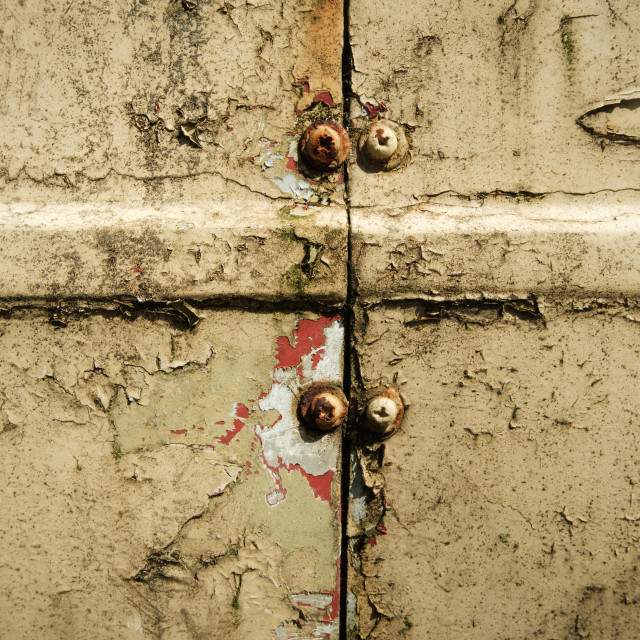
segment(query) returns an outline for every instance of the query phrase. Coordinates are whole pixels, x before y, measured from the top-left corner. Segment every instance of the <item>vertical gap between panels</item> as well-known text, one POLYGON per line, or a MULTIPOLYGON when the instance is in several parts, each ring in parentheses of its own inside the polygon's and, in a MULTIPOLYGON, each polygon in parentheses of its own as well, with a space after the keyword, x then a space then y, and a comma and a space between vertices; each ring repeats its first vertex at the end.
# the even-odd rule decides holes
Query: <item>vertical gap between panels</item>
MULTIPOLYGON (((349 179, 349 162, 347 161, 344 171, 345 200, 347 219, 347 298, 344 316, 345 331, 344 346, 343 380, 344 392, 350 403, 350 412, 343 430, 341 473, 341 495, 340 514, 341 520, 340 567, 339 640, 347 640, 347 609, 349 553, 347 531, 350 485, 351 450, 349 433, 352 427, 351 393, 352 339, 354 315, 353 310, 353 289, 351 219, 349 179)), ((343 36, 342 69, 343 126, 351 135, 350 118, 350 105, 352 93, 352 54, 349 33, 349 0, 343 0, 343 36)))

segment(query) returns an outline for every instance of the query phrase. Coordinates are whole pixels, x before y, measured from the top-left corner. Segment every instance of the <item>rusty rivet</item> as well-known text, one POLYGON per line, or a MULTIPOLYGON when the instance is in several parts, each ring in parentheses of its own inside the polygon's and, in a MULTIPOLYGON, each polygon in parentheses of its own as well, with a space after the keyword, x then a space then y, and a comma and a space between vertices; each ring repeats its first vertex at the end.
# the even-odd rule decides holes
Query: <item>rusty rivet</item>
POLYGON ((311 167, 320 171, 326 171, 335 170, 345 162, 349 153, 349 136, 346 130, 338 124, 328 121, 317 121, 307 127, 300 141, 300 152, 305 162, 311 167))
POLYGON ((387 171, 398 167, 403 161, 408 153, 409 145, 403 129, 394 122, 383 119, 371 122, 361 134, 358 142, 359 160, 367 168, 377 171, 387 171))
POLYGON ((305 390, 299 404, 300 415, 305 423, 311 428, 323 431, 329 431, 341 425, 346 417, 348 410, 348 404, 345 395, 339 388, 326 383, 319 382, 313 384, 305 390))
POLYGON ((388 435, 398 427, 402 421, 404 413, 404 404, 402 399, 398 392, 391 388, 381 387, 373 390, 368 395, 369 398, 363 413, 363 424, 370 431, 377 435, 388 435))

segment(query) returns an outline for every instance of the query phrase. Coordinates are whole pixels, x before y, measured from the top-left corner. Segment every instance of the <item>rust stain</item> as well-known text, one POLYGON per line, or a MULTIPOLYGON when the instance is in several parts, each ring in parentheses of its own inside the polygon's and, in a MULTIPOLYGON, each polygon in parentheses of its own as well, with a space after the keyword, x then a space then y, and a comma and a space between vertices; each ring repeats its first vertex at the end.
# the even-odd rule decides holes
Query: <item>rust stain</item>
POLYGON ((324 90, 328 92, 336 102, 342 102, 341 70, 341 63, 343 43, 343 0, 314 0, 311 4, 311 10, 306 14, 307 18, 301 26, 302 54, 298 60, 299 77, 306 77, 311 88, 317 91, 324 90))

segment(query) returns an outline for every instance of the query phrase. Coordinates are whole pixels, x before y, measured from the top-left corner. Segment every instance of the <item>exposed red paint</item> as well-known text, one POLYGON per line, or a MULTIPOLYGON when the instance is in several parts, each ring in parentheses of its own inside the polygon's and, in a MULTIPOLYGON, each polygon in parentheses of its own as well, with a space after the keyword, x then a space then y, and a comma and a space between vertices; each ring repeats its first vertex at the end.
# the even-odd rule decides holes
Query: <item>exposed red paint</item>
POLYGON ((382 520, 376 527, 376 531, 380 534, 383 535, 387 534, 387 529, 382 520))
POLYGON ((296 173, 299 173, 297 166, 296 160, 292 157, 286 156, 288 158, 286 166, 286 169, 292 171, 296 173))
POLYGON ((387 111, 387 108, 385 104, 381 102, 377 105, 373 105, 367 101, 363 106, 367 112, 367 118, 371 119, 377 117, 382 113, 387 111))
POLYGON ((337 569, 336 574, 336 586, 333 592, 324 592, 327 593, 332 593, 332 602, 328 605, 323 621, 328 622, 335 620, 339 616, 340 600, 340 582, 341 566, 340 557, 337 558, 336 565, 337 569))
POLYGON ((308 80, 308 76, 305 76, 293 82, 292 83, 293 86, 301 86, 302 88, 303 93, 308 93, 310 90, 310 86, 308 80))
POLYGON ((325 91, 317 93, 314 97, 314 102, 319 102, 323 103, 329 107, 334 107, 334 101, 329 91, 325 91))
POLYGON ((249 417, 249 409, 243 404, 241 403, 237 403, 235 413, 236 417, 245 419, 249 417))
POLYGON ((178 430, 170 430, 170 433, 177 435, 182 435, 186 433, 187 433, 187 429, 182 429, 178 430))
POLYGON ((221 444, 228 445, 231 441, 242 429, 245 425, 245 421, 249 416, 249 410, 243 403, 236 403, 234 411, 236 418, 233 422, 233 428, 228 430, 224 435, 215 437, 216 440, 221 444))
POLYGON ((145 269, 138 265, 135 265, 129 270, 140 273, 145 273, 145 269))
POLYGON ((376 536, 373 536, 373 537, 369 539, 368 544, 370 546, 375 546, 377 542, 376 540, 376 536))
POLYGON ((276 339, 276 359, 277 363, 276 368, 287 368, 299 365, 303 356, 308 355, 312 350, 321 348, 324 344, 325 338, 323 330, 331 325, 337 318, 329 317, 322 317, 316 320, 302 319, 297 323, 297 328, 292 331, 293 345, 287 336, 282 336, 276 339))
POLYGON ((219 425, 224 425, 225 423, 225 422, 223 419, 222 421, 218 421, 214 424, 219 425))
POLYGON ((250 461, 246 461, 245 464, 246 467, 251 468, 251 466, 252 466, 250 461))
POLYGON ((306 478, 315 497, 325 501, 332 505, 331 494, 331 486, 333 479, 334 473, 333 471, 329 471, 322 475, 316 476, 310 474, 302 468, 299 464, 289 465, 282 464, 277 468, 282 469, 286 469, 289 473, 293 470, 298 470, 306 478))

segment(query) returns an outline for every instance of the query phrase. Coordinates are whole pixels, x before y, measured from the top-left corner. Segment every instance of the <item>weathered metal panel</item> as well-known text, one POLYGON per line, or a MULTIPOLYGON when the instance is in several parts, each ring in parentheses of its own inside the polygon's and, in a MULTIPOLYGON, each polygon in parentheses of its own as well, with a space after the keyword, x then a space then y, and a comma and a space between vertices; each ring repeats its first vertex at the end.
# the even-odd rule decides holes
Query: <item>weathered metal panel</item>
POLYGON ((86 309, 51 318, 48 312, 14 307, 0 318, 1 392, 3 526, 0 535, 0 567, 2 635, 7 638, 337 638, 339 589, 340 523, 340 430, 319 435, 300 424, 296 415, 298 397, 303 386, 318 380, 342 382, 343 327, 340 316, 205 309, 196 310, 201 317, 195 329, 175 325, 179 316, 86 309))
POLYGON ((353 0, 350 4, 350 40, 353 53, 352 87, 356 97, 350 110, 356 130, 379 114, 403 126, 411 140, 411 160, 401 171, 370 173, 354 162, 349 170, 352 206, 411 206, 445 191, 468 195, 497 192, 542 194, 552 192, 583 193, 637 188, 640 177, 637 98, 640 19, 635 0, 485 0, 452 4, 447 0, 421 0, 400 12, 396 2, 353 0))
POLYGON ((146 300, 213 299, 239 302, 245 300, 324 305, 340 305, 346 298, 347 215, 343 207, 317 207, 315 211, 276 211, 272 206, 214 205, 173 204, 155 207, 132 208, 123 203, 47 205, 20 202, 0 206, 0 297, 17 299, 36 298, 56 299, 134 297, 146 300))
POLYGON ((82 0, 77 2, 28 0, 20 3, 4 2, 0 8, 1 39, 0 56, 0 117, 3 133, 0 143, 0 172, 5 197, 49 203, 123 200, 129 206, 153 202, 243 202, 245 206, 283 199, 276 209, 288 203, 341 203, 343 188, 341 175, 310 181, 297 168, 297 139, 307 123, 320 116, 340 118, 341 105, 342 0, 309 0, 293 3, 267 0, 254 4, 234 0, 222 2, 168 0, 161 3, 140 1, 82 0))
POLYGON ((532 638, 636 638, 640 627, 640 585, 636 577, 638 530, 638 432, 640 409, 637 382, 640 371, 640 312, 637 304, 544 300, 533 306, 531 300, 493 301, 385 301, 362 308, 356 327, 357 385, 361 390, 383 384, 396 385, 408 404, 402 428, 385 442, 377 443, 357 434, 350 505, 349 637, 379 639, 532 638))
POLYGON ((2 636, 10 638, 337 638, 340 532, 340 432, 317 435, 299 424, 295 404, 303 386, 318 380, 342 381, 343 324, 334 311, 346 300, 347 221, 343 172, 313 176, 298 163, 298 140, 309 123, 318 119, 342 120, 342 0, 238 2, 69 0, 0 2, 0 248, 1 350, 0 432, 4 453, 0 568, 2 636))
POLYGON ((365 165, 363 142, 352 152, 349 180, 354 313, 353 396, 360 409, 369 390, 384 384, 398 389, 407 403, 403 426, 386 440, 377 440, 360 425, 354 431, 348 532, 350 549, 347 637, 356 639, 507 639, 637 638, 640 622, 637 562, 637 434, 640 423, 637 377, 640 370, 640 253, 638 113, 637 101, 640 13, 630 0, 592 1, 417 2, 400 12, 396 3, 352 1, 349 6, 353 99, 350 110, 354 136, 383 117, 399 124, 411 144, 408 157, 393 171, 377 171, 365 165))

